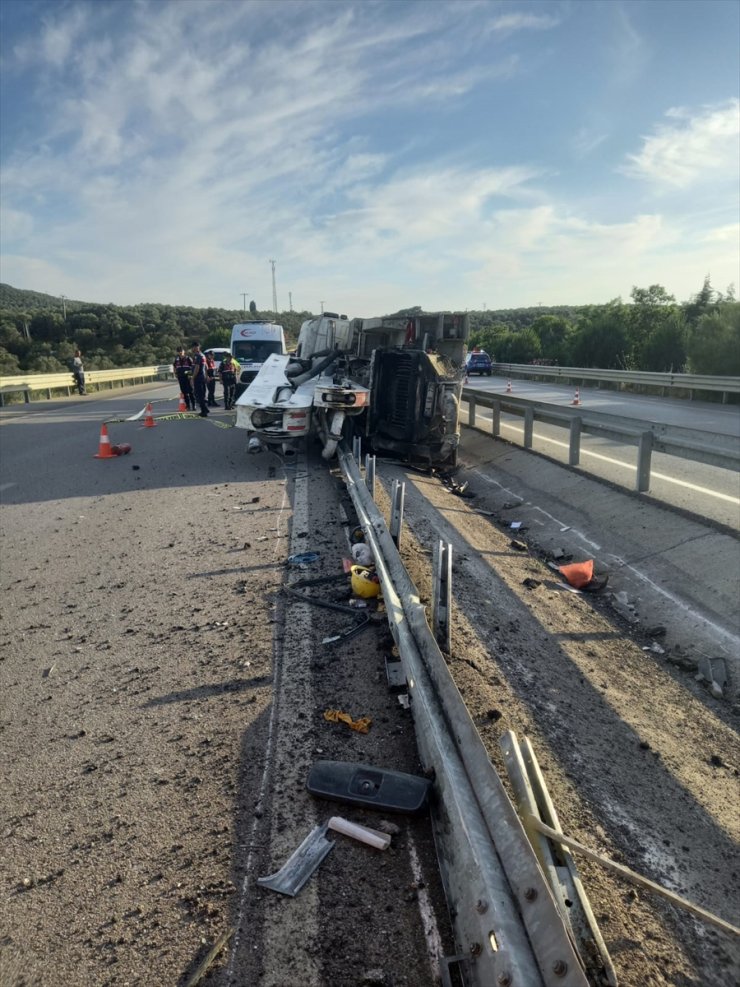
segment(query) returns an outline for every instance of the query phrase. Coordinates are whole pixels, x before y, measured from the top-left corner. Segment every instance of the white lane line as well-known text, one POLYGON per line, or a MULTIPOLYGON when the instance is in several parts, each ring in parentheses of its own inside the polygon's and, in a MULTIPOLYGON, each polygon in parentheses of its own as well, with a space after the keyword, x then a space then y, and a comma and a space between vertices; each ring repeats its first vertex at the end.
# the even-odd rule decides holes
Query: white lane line
MULTIPOLYGON (((740 637, 727 630, 716 623, 697 613, 694 607, 657 583, 646 574, 620 557, 608 552, 606 552, 603 560, 607 565, 611 564, 617 568, 629 570, 638 581, 646 585, 703 626, 713 636, 719 647, 725 649, 729 655, 740 653, 740 637)), ((518 498, 525 504, 520 495, 510 490, 478 470, 472 470, 475 474, 488 483, 497 487, 507 494, 518 498)), ((574 528, 567 529, 587 544, 596 552, 602 551, 601 547, 574 528)), ((527 505, 545 515, 561 528, 566 524, 532 503, 526 502, 527 505)))
MULTIPOLYGON (((740 506, 740 498, 724 494, 714 490, 669 476, 655 471, 651 471, 651 477, 679 486, 740 506)), ((635 473, 636 465, 585 449, 581 447, 581 455, 588 456, 625 469, 635 473)), ((532 436, 540 441, 558 446, 564 449, 569 449, 569 444, 534 432, 532 436)), ((500 426, 523 436, 523 428, 503 422, 500 426)), ((486 421, 491 420, 485 415, 481 414, 481 418, 486 421)))
POLYGON ((556 518, 536 505, 524 501, 521 495, 505 487, 497 481, 476 469, 473 473, 486 482, 497 487, 503 492, 509 495, 517 498, 522 502, 522 506, 528 506, 546 516, 562 529, 566 529, 581 540, 594 551, 601 551, 601 546, 591 540, 584 534, 577 529, 556 518))
POLYGON ((6 483, 0 484, 0 493, 2 493, 18 484, 11 482, 6 483))

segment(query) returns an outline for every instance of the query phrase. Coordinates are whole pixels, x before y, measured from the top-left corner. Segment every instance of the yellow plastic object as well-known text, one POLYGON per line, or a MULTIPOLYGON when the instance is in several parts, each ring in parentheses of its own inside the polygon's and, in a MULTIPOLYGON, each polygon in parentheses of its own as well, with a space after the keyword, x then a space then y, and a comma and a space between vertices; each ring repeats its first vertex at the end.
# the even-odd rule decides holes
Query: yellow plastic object
POLYGON ((374 574, 371 570, 361 566, 353 565, 350 570, 351 574, 351 584, 353 592, 357 597, 370 598, 377 597, 380 592, 380 584, 373 578, 374 574))

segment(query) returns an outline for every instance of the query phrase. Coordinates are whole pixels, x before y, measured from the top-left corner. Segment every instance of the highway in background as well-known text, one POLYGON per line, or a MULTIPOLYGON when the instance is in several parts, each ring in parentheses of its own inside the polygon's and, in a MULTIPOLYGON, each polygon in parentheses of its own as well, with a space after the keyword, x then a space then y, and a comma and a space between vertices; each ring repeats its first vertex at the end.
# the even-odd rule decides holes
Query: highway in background
MULTIPOLYGON (((667 504, 737 530, 740 526, 740 476, 735 472, 656 453, 653 457, 650 495, 667 504)), ((732 437, 740 436, 740 406, 706 402, 687 401, 592 388, 579 388, 580 407, 584 410, 705 431, 713 437, 718 435, 732 437)), ((592 476, 602 478, 631 490, 635 488, 637 447, 588 434, 582 434, 580 469, 592 476)), ((575 388, 515 379, 511 381, 512 396, 565 408, 571 406, 575 396, 575 388)), ((565 429, 536 422, 532 449, 565 464, 568 460, 568 433, 565 429)), ((523 438, 523 420, 519 416, 501 413, 501 438, 521 446, 523 438)), ((506 377, 471 377, 468 386, 488 394, 506 394, 509 381, 506 377)), ((491 411, 480 406, 476 413, 477 426, 487 431, 491 426, 491 411)), ((467 421, 467 409, 463 404, 463 421, 467 421)))

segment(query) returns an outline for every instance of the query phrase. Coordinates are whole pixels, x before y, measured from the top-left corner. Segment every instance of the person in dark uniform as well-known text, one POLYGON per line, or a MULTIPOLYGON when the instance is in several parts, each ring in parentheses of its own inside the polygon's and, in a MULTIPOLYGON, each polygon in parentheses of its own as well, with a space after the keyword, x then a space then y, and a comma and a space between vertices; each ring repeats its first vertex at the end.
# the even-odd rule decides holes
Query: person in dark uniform
POLYGON ((185 348, 181 346, 178 349, 177 355, 173 362, 173 368, 179 384, 182 395, 186 405, 189 410, 195 410, 195 400, 191 380, 193 368, 193 361, 186 353, 185 348))
POLYGON ((224 406, 227 411, 233 408, 235 400, 236 380, 237 370, 232 355, 228 352, 224 357, 220 365, 219 372, 223 389, 224 397, 224 406))
POLYGON ((215 389, 217 378, 217 372, 216 363, 213 354, 211 350, 205 352, 206 365, 207 406, 211 407, 220 407, 215 400, 215 389))
POLYGON ((192 342, 192 351, 193 373, 192 382, 195 399, 200 407, 200 416, 205 418, 209 414, 207 403, 207 365, 206 358, 200 349, 200 345, 198 341, 192 342))

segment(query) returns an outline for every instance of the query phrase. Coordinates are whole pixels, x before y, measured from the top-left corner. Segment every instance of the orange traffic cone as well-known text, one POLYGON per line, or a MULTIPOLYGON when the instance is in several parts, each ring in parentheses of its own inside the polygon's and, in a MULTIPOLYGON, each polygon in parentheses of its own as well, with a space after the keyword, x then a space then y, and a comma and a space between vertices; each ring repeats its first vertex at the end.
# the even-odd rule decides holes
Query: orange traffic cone
POLYGON ((144 427, 150 428, 157 427, 153 417, 152 412, 152 408, 151 403, 148 403, 146 407, 146 413, 144 421, 144 427))
POLYGON ((510 379, 507 384, 506 393, 512 393, 512 383, 510 379))
POLYGON ((178 412, 188 412, 188 407, 185 400, 183 393, 181 391, 179 398, 179 403, 178 412))
POLYGON ((571 403, 572 405, 577 406, 581 404, 579 390, 580 389, 576 388, 574 398, 572 402, 571 403))
POLYGON ((592 581, 594 577, 594 561, 590 559, 584 562, 571 564, 558 567, 560 572, 569 584, 577 588, 582 588, 592 581))
POLYGON ((101 429, 99 443, 99 450, 97 454, 95 454, 94 458, 106 459, 108 458, 116 458, 116 453, 113 453, 106 424, 102 424, 101 429))

